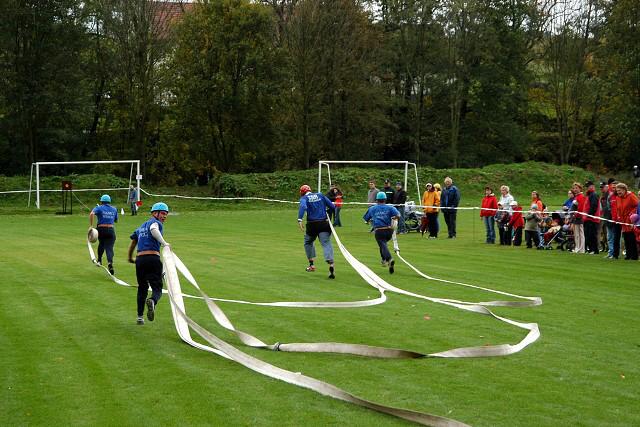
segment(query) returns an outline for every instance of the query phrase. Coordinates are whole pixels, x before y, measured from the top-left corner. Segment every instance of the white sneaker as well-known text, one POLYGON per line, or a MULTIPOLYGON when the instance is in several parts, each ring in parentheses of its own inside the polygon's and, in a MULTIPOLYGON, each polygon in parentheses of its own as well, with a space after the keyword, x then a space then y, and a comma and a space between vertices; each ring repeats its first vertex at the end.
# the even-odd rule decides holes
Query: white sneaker
POLYGON ((143 316, 138 316, 137 319, 136 324, 139 325, 144 325, 144 320, 143 316))

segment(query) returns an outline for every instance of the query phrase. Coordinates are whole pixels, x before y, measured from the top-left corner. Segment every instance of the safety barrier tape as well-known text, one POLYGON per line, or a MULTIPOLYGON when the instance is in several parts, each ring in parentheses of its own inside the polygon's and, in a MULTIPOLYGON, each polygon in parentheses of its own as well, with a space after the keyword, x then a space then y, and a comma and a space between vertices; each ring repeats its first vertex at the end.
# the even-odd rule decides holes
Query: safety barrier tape
MULTIPOLYGON (((117 187, 115 188, 82 188, 73 189, 73 192, 82 192, 99 191, 122 190, 129 190, 129 187, 117 187)), ((0 194, 29 193, 36 193, 36 190, 12 190, 8 191, 0 191, 0 194)), ((66 190, 60 189, 40 189, 39 192, 61 192, 66 190)))

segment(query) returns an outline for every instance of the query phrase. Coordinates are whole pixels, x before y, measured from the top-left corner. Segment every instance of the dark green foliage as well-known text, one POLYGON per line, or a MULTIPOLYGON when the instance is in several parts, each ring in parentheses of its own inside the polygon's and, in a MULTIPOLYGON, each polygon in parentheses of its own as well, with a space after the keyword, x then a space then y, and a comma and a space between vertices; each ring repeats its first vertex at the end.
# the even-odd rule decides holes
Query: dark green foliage
POLYGON ((584 2, 427 0, 356 2, 345 0, 323 0, 159 2, 151 0, 69 0, 29 1, 5 0, 0 18, 0 173, 26 173, 33 161, 141 159, 145 178, 154 184, 179 185, 218 180, 219 173, 242 173, 311 168, 319 159, 366 160, 410 160, 429 167, 477 167, 498 162, 542 161, 575 165, 602 172, 629 169, 640 155, 639 2, 630 0, 584 2))

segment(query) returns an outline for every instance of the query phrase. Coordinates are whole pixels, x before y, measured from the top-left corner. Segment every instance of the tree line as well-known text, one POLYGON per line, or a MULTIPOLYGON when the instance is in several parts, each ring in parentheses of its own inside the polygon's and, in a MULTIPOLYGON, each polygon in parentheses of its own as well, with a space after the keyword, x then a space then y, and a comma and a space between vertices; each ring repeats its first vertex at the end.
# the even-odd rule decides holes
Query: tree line
POLYGON ((194 2, 137 0, 2 0, 0 17, 0 174, 25 174, 33 161, 134 158, 143 160, 145 178, 163 184, 185 183, 226 172, 256 172, 308 168, 319 159, 408 160, 435 167, 476 167, 488 164, 537 160, 612 171, 634 165, 640 153, 640 3, 633 0, 206 0, 194 2))

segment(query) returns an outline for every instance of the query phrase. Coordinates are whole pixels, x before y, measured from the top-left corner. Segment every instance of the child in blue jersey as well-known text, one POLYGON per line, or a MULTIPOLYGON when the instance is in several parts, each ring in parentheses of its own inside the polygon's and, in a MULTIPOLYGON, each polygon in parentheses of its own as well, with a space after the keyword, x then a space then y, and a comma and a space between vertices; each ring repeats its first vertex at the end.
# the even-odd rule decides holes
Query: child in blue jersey
POLYGON ((163 239, 163 226, 170 208, 164 203, 160 202, 153 205, 151 211, 152 217, 135 230, 130 237, 132 241, 129 247, 128 254, 129 263, 136 263, 136 275, 138 284, 137 299, 137 324, 144 325, 144 306, 147 305, 147 317, 149 321, 153 321, 155 316, 155 308, 162 295, 162 277, 163 269, 160 257, 160 246, 171 246, 163 239), (149 286, 152 290, 152 297, 147 299, 149 286), (133 260, 133 251, 137 246, 137 257, 133 260))
POLYGON ((393 234, 393 227, 392 220, 400 218, 400 212, 393 206, 385 204, 387 196, 384 192, 378 192, 376 196, 377 205, 369 207, 363 218, 367 223, 371 222, 375 231, 375 239, 378 244, 383 266, 388 266, 390 274, 394 274, 394 268, 395 262, 392 258, 387 245, 393 234))
POLYGON ((116 208, 110 205, 111 199, 109 195, 105 194, 100 199, 101 204, 92 210, 89 215, 90 229, 93 228, 94 217, 97 218, 98 242, 99 240, 98 251, 98 257, 97 261, 101 266, 103 253, 106 252, 108 264, 108 270, 111 275, 114 275, 113 262, 114 251, 113 250, 116 238, 114 223, 118 221, 118 212, 116 208))
POLYGON ((321 193, 313 193, 309 185, 303 185, 300 189, 300 197, 298 217, 298 223, 301 231, 305 233, 305 227, 302 221, 306 211, 307 218, 306 231, 304 238, 304 246, 309 265, 305 270, 313 273, 316 269, 314 263, 316 255, 314 242, 318 237, 323 248, 325 261, 329 264, 329 279, 335 279, 333 249, 331 243, 331 229, 328 220, 327 209, 335 210, 335 206, 326 196, 321 193))

